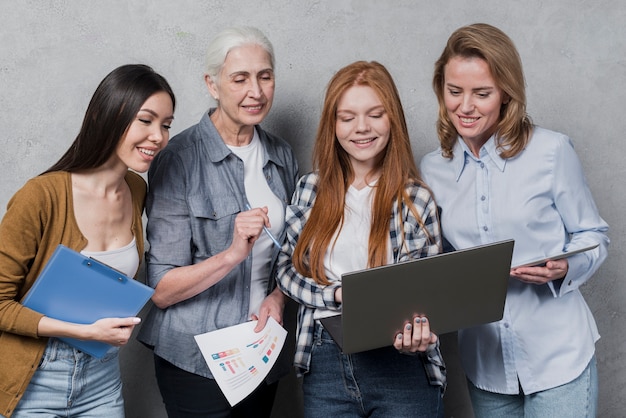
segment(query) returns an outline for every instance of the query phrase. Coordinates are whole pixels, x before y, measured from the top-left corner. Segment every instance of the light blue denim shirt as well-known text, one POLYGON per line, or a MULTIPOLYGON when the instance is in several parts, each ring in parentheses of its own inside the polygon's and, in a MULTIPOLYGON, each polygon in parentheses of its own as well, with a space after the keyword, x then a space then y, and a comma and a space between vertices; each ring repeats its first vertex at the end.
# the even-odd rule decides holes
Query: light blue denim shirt
POLYGON ((516 157, 504 160, 498 155, 493 137, 480 149, 480 158, 474 157, 462 140, 457 141, 452 159, 443 158, 440 149, 426 155, 421 162, 421 172, 442 211, 441 221, 443 234, 455 248, 460 249, 511 238, 515 240, 513 264, 599 243, 598 248, 568 258, 569 268, 565 278, 542 285, 527 284, 510 277, 503 320, 459 332, 461 362, 469 379, 479 388, 496 393, 518 394, 520 384, 527 395, 572 381, 586 368, 595 351, 595 342, 599 337, 595 321, 579 289, 594 274, 606 257, 609 240, 606 234, 608 226, 600 216, 587 183, 578 157, 569 138, 559 133, 536 127, 526 148, 516 157))
MULTIPOLYGON (((148 174, 149 191, 146 204, 147 224, 147 239, 150 246, 147 252, 147 282, 154 288, 166 273, 173 268, 195 264, 227 249, 231 244, 234 221, 237 214, 245 210, 244 164, 224 143, 209 117, 212 111, 203 116, 199 123, 175 136, 152 164, 148 174)), ((252 257, 249 256, 218 283, 198 295, 164 309, 153 306, 141 326, 138 339, 154 349, 155 354, 184 370, 206 377, 212 377, 209 369, 194 339, 195 335, 238 324, 248 320, 252 257)), ((289 202, 298 176, 297 162, 290 146, 283 140, 264 131, 257 125, 257 130, 266 155, 263 170, 270 189, 286 206, 289 202)), ((275 280, 269 280, 268 292, 275 287, 275 280)), ((272 264, 276 261, 278 249, 274 249, 272 264)), ((282 241, 284 230, 278 238, 282 241)))

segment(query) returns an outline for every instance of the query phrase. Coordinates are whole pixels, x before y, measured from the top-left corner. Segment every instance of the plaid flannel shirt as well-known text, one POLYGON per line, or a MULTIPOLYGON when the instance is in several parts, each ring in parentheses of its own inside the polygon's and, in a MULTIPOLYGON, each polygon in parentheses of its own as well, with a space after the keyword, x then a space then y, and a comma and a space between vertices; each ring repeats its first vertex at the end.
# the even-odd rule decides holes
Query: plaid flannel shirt
MULTIPOLYGON (((316 307, 339 311, 340 307, 334 300, 335 290, 342 284, 338 281, 326 286, 320 285, 311 278, 300 275, 293 266, 291 258, 300 234, 308 218, 316 196, 317 174, 309 173, 299 180, 291 203, 286 210, 286 240, 279 255, 277 270, 277 282, 282 291, 299 303, 296 351, 294 364, 300 377, 309 370, 315 323, 314 314, 316 307)), ((407 191, 429 234, 435 239, 430 241, 407 206, 403 203, 400 214, 397 205, 393 205, 390 223, 390 238, 395 263, 437 254, 441 251, 441 232, 436 213, 436 205, 430 192, 426 189, 414 184, 408 184, 407 191)), ((421 353, 425 360, 426 370, 431 385, 446 386, 445 367, 437 341, 425 353, 421 353)))

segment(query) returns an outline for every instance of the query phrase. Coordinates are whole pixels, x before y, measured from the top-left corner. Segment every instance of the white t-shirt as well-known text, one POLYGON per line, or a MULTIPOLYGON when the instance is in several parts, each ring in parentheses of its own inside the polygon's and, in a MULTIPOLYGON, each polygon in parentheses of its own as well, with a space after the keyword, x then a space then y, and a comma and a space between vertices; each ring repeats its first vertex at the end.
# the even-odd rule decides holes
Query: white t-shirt
MULTIPOLYGON (((265 151, 260 141, 257 131, 255 130, 251 143, 242 147, 228 146, 230 150, 242 160, 244 165, 244 185, 248 201, 252 208, 267 207, 271 226, 270 230, 275 237, 280 236, 284 223, 284 213, 282 201, 271 191, 263 172, 263 165, 265 158, 265 151)), ((252 264, 251 287, 249 315, 258 313, 259 308, 266 295, 266 291, 269 278, 273 242, 266 233, 262 232, 259 238, 255 243, 252 252, 253 259, 252 264)))
MULTIPOLYGON (((350 185, 346 194, 344 214, 344 223, 339 233, 334 236, 325 255, 324 266, 327 278, 331 281, 340 281, 342 274, 367 268, 368 262, 368 253, 369 237, 371 229, 371 221, 372 207, 375 190, 374 183, 358 190, 350 185)), ((318 319, 326 316, 337 315, 336 311, 317 309, 314 317, 318 319)), ((394 262, 390 244, 388 244, 388 264, 394 262)))

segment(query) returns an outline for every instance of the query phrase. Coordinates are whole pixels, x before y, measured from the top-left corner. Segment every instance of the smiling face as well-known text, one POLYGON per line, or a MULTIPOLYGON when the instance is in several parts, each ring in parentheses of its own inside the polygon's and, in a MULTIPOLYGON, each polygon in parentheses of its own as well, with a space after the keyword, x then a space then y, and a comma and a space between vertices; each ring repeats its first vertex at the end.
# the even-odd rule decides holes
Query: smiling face
POLYGON ((376 167, 384 154, 385 149, 389 141, 390 133, 390 124, 388 116, 379 97, 371 87, 365 86, 352 86, 343 93, 338 102, 336 114, 336 137, 342 148, 347 152, 355 172, 366 172, 376 167))
POLYGON ((479 150, 494 133, 500 118, 500 112, 502 105, 508 101, 508 97, 504 93, 497 85, 485 60, 475 57, 468 58, 456 56, 450 59, 445 66, 444 75, 444 101, 448 116, 459 134, 477 157, 479 150))
POLYGON ((270 56, 264 48, 258 45, 250 44, 232 49, 227 55, 217 81, 206 75, 205 80, 210 93, 218 102, 218 107, 212 118, 218 130, 226 141, 229 133, 248 128, 251 134, 254 125, 261 123, 270 110, 274 96, 275 80, 270 56))
POLYGON ((170 95, 164 92, 158 92, 149 97, 142 106, 119 142, 113 158, 117 158, 129 168, 138 172, 143 172, 147 171, 156 154, 167 145, 169 138, 169 131, 173 118, 173 105, 170 95))

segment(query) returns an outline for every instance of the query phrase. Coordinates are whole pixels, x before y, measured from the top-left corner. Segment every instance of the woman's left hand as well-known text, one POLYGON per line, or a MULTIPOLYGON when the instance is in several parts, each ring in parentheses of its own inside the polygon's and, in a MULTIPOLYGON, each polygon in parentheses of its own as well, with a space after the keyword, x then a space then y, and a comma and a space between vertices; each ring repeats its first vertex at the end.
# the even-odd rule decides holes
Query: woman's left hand
POLYGON ((405 353, 425 352, 431 344, 437 343, 438 337, 430 331, 429 323, 426 317, 420 316, 416 316, 412 323, 406 322, 403 328, 403 332, 398 332, 394 340, 394 347, 399 351, 405 353))
POLYGON ((548 261, 545 266, 522 267, 511 270, 510 275, 523 282, 531 284, 544 284, 554 280, 560 279, 565 277, 568 271, 568 263, 566 259, 561 259, 559 260, 548 261))
POLYGON ((274 318, 278 324, 283 325, 283 312, 285 304, 285 296, 277 286, 263 301, 259 309, 258 315, 252 314, 252 320, 259 320, 254 330, 257 333, 263 330, 269 318, 270 317, 274 318))

